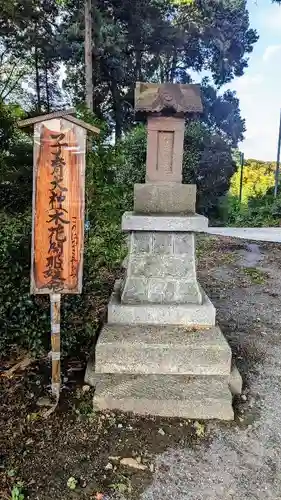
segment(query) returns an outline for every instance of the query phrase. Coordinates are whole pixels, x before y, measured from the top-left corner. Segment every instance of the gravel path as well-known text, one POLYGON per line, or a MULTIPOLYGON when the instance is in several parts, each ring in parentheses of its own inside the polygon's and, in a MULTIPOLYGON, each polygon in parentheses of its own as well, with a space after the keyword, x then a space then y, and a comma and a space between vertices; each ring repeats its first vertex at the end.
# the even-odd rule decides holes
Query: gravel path
POLYGON ((209 445, 205 443, 193 449, 170 449, 158 457, 156 463, 156 471, 152 484, 141 496, 141 500, 228 500, 232 499, 251 500, 281 499, 281 344, 280 340, 281 326, 281 249, 278 245, 246 246, 235 253, 235 262, 222 266, 218 269, 206 267, 201 273, 200 277, 216 306, 218 311, 218 320, 232 347, 238 366, 244 377, 245 383, 244 395, 237 407, 237 422, 230 424, 213 423, 208 424, 208 432, 211 437, 209 445), (253 270, 252 274, 247 273, 244 269, 253 270), (249 266, 257 266, 254 270, 249 266))

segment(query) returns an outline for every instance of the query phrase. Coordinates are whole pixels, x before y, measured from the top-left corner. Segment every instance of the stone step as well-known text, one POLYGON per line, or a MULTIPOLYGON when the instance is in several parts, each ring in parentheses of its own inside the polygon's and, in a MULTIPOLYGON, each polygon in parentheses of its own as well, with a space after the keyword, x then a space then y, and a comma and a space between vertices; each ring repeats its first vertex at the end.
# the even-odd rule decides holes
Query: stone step
POLYGON ((171 326, 127 325, 107 325, 103 328, 97 343, 95 353, 95 361, 90 361, 87 368, 87 379, 94 373, 171 374, 204 375, 230 375, 231 367, 231 350, 221 331, 217 326, 209 329, 189 330, 183 327, 171 326))
POLYGON ((201 288, 202 296, 202 304, 181 304, 177 305, 155 304, 120 304, 121 288, 121 284, 119 280, 115 283, 114 290, 108 306, 108 324, 142 324, 181 325, 193 327, 210 327, 215 325, 216 309, 206 294, 201 288))
POLYGON ((178 417, 194 419, 210 419, 233 420, 232 397, 228 387, 228 377, 210 376, 189 377, 182 375, 99 375, 96 382, 96 389, 93 401, 94 409, 103 410, 108 409, 134 413, 142 415, 156 415, 166 417, 178 417))

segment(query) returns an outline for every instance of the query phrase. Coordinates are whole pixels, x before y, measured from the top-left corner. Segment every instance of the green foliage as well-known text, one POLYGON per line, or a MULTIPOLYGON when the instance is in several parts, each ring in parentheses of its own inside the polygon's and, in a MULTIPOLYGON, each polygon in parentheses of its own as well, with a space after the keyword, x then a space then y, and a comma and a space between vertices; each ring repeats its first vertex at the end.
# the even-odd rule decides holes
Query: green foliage
POLYGON ((195 183, 197 186, 197 205, 199 212, 203 213, 211 217, 216 215, 219 200, 228 191, 230 179, 236 168, 231 156, 231 148, 218 133, 213 133, 202 123, 192 121, 187 124, 185 138, 185 144, 183 170, 183 178, 185 183, 195 183))
POLYGON ((248 227, 279 226, 281 217, 281 197, 274 198, 273 194, 275 166, 274 163, 258 161, 251 159, 246 161, 243 170, 242 200, 241 205, 239 200, 241 171, 241 167, 235 172, 231 180, 229 194, 223 198, 220 207, 220 211, 221 219, 226 223, 233 226, 248 227))
MULTIPOLYGON (((123 156, 120 148, 115 147, 108 142, 109 131, 105 124, 98 121, 80 109, 79 116, 95 123, 102 129, 101 136, 93 141, 93 149, 87 159, 87 218, 90 223, 90 231, 86 233, 85 246, 83 294, 76 296, 64 296, 62 304, 62 349, 65 354, 77 353, 87 349, 97 330, 116 276, 120 268, 120 263, 124 256, 124 238, 121 232, 121 217, 124 211, 132 207, 132 184, 122 184, 117 178, 118 169, 122 167, 123 156)), ((0 284, 1 301, 0 306, 0 351, 4 355, 12 344, 20 345, 36 353, 44 351, 49 345, 50 335, 49 299, 45 296, 29 296, 30 272, 31 210, 31 199, 23 202, 29 207, 24 211, 18 204, 18 200, 12 199, 12 205, 8 205, 6 197, 0 215, 0 257, 2 264, 2 270, 0 284)), ((19 132, 13 128, 13 120, 10 121, 11 129, 3 139, 6 150, 15 139, 14 135, 19 132)), ((10 172, 5 156, 3 156, 2 168, 5 175, 10 172)), ((11 193, 16 192, 18 179, 13 182, 5 186, 11 186, 11 193)), ((30 156, 29 171, 32 172, 32 160, 30 156)), ((22 185, 22 197, 26 196, 26 191, 22 185)), ((3 196, 7 195, 2 181, 3 196)))
POLYGON ((226 223, 231 226, 244 227, 279 227, 281 219, 281 196, 274 198, 272 193, 270 191, 263 196, 251 198, 248 199, 248 203, 240 206, 239 199, 230 195, 225 200, 224 211, 224 215, 226 223))
MULTIPOLYGON (((249 28, 249 19, 245 0, 232 2, 212 0, 177 1, 159 0, 140 0, 134 3, 130 0, 114 1, 97 0, 94 7, 93 52, 94 108, 98 116, 106 116, 107 120, 114 124, 118 139, 133 121, 134 89, 136 81, 190 82, 192 70, 199 71, 208 70, 212 75, 215 85, 219 86, 242 74, 247 66, 247 57, 258 37, 255 31, 249 28)), ((61 57, 65 62, 67 69, 66 87, 75 100, 84 100, 83 46, 84 26, 83 17, 84 13, 80 3, 73 0, 69 0, 63 12, 63 20, 59 45, 61 57)), ((235 119, 230 119, 230 113, 220 105, 219 112, 224 127, 233 127, 233 134, 239 136, 239 122, 237 131, 235 119), (225 112, 229 118, 225 121, 225 112)), ((233 95, 228 98, 229 103, 235 99, 233 95)))
POLYGON ((71 490, 75 490, 78 483, 78 480, 73 477, 70 477, 67 481, 67 487, 71 490))
POLYGON ((142 124, 132 128, 118 145, 119 157, 119 163, 116 169, 116 178, 121 185, 127 186, 127 188, 132 193, 134 184, 145 182, 146 156, 147 133, 145 128, 142 124))
POLYGON ((254 267, 244 267, 243 270, 244 274, 249 277, 252 283, 255 284, 263 284, 265 283, 265 279, 269 276, 267 274, 262 271, 254 267))
POLYGON ((30 297, 29 292, 30 254, 31 217, 29 213, 15 217, 6 214, 2 211, 0 214, 0 257, 2 268, 0 287, 1 298, 0 309, 0 326, 1 330, 0 347, 2 354, 10 344, 18 344, 33 350, 39 351, 43 349, 44 345, 44 332, 48 332, 49 328, 47 319, 48 317, 46 305, 47 300, 30 297))
POLYGON ((189 5, 193 4, 194 0, 171 0, 171 3, 179 6, 189 5))
MULTIPOLYGON (((246 161, 243 170, 242 199, 242 204, 246 204, 250 198, 260 197, 265 195, 268 191, 268 190, 274 186, 274 175, 275 167, 274 163, 264 162, 250 159, 246 161)), ((241 173, 241 168, 240 166, 231 179, 230 194, 235 197, 239 197, 241 173)))
POLYGON ((24 500, 25 498, 24 492, 23 489, 23 484, 21 483, 17 483, 17 484, 13 486, 11 493, 11 500, 24 500))

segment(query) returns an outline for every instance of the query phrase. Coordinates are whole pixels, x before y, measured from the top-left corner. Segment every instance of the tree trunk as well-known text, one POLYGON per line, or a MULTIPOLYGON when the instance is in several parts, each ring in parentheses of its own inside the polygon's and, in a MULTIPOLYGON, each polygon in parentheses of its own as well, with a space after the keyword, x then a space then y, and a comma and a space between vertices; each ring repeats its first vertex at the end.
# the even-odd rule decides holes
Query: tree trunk
POLYGON ((118 141, 122 136, 123 120, 122 111, 121 98, 118 87, 113 77, 111 84, 111 89, 113 104, 113 109, 115 124, 115 141, 118 141))
POLYGON ((136 50, 136 54, 135 75, 135 81, 142 81, 142 70, 141 66, 142 62, 142 52, 140 48, 138 47, 136 50))
POLYGON ((172 64, 170 76, 170 82, 173 83, 175 82, 176 75, 177 63, 177 51, 175 46, 173 52, 172 64))
POLYGON ((86 104, 90 111, 93 111, 93 65, 92 52, 93 54, 92 46, 93 42, 92 35, 92 0, 85 0, 85 90, 86 104))
POLYGON ((35 47, 35 63, 36 81, 36 85, 37 103, 37 108, 39 113, 41 113, 41 104, 40 81, 39 68, 38 53, 38 49, 36 45, 35 47))
POLYGON ((50 111, 50 94, 49 89, 48 72, 48 68, 47 61, 45 61, 45 82, 46 94, 47 110, 48 114, 50 111))

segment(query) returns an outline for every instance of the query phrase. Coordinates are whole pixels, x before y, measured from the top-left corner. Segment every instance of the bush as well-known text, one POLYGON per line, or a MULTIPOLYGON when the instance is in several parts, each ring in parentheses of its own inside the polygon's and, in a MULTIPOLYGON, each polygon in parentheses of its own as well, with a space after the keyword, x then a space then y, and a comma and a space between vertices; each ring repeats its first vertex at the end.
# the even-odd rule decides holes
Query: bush
POLYGON ((247 199, 249 204, 239 204, 239 198, 229 195, 227 199, 228 203, 227 210, 227 224, 231 226, 246 227, 263 227, 280 226, 281 220, 281 194, 275 199, 270 191, 267 195, 247 199))
POLYGON ((13 105, 7 105, 0 101, 0 210, 3 209, 7 212, 16 214, 17 213, 23 214, 31 206, 32 194, 32 159, 33 155, 32 148, 32 136, 21 131, 17 126, 17 120, 21 118, 23 113, 19 106, 13 105))
POLYGON ((14 217, 1 212, 0 217, 0 245, 1 273, 0 291, 1 295, 0 310, 0 320, 1 330, 0 345, 1 353, 5 354, 10 345, 17 344, 38 352, 43 350, 46 345, 46 339, 50 330, 50 326, 48 320, 48 305, 45 297, 31 297, 29 293, 30 273, 30 251, 31 217, 30 213, 14 217))
MULTIPOLYGON (((85 239, 83 293, 79 295, 64 295, 62 301, 61 333, 63 354, 80 354, 88 349, 99 326, 105 311, 107 302, 115 279, 120 272, 120 264, 125 254, 124 236, 121 231, 121 217, 124 211, 132 208, 132 185, 122 184, 117 179, 117 166, 122 165, 120 149, 109 144, 108 131, 104 126, 100 137, 93 142, 93 150, 89 155, 87 161, 86 181, 87 203, 86 218, 90 223, 90 229, 85 239)), ((0 214, 0 256, 2 263, 2 270, 0 282, 1 301, 0 308, 0 325, 1 329, 0 348, 2 355, 7 354, 11 346, 15 344, 38 354, 43 352, 50 347, 50 306, 48 297, 39 295, 33 296, 29 295, 30 277, 31 219, 31 201, 27 200, 28 208, 23 214, 15 199, 11 210, 1 209, 0 214)), ((28 167, 32 172, 32 163, 28 167)), ((6 162, 2 163, 4 171, 6 162)))
MULTIPOLYGON (((31 296, 29 292, 30 282, 30 252, 31 230, 31 213, 14 217, 1 212, 0 241, 0 255, 2 266, 0 289, 1 296, 0 309, 0 326, 1 330, 0 345, 1 354, 5 355, 12 345, 22 346, 38 355, 50 347, 50 306, 48 297, 44 295, 31 296)), ((97 330, 115 279, 119 273, 120 263, 125 254, 125 250, 120 225, 111 224, 109 212, 100 225, 99 230, 92 231, 85 244, 83 292, 81 295, 64 295, 62 301, 62 318, 61 323, 62 351, 66 354, 79 353, 87 351, 97 330)))

